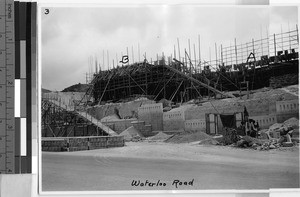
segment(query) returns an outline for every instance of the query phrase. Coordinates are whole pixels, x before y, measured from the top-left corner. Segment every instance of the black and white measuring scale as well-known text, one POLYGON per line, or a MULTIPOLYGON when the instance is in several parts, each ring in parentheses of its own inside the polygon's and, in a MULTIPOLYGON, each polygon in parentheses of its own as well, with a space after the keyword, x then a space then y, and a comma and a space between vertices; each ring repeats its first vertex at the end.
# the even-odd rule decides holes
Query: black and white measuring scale
POLYGON ((35 59, 36 55, 36 3, 15 1, 11 0, 0 0, 0 174, 7 174, 31 173, 32 161, 32 121, 37 114, 31 112, 36 105, 36 99, 33 93, 36 92, 36 63, 35 59))

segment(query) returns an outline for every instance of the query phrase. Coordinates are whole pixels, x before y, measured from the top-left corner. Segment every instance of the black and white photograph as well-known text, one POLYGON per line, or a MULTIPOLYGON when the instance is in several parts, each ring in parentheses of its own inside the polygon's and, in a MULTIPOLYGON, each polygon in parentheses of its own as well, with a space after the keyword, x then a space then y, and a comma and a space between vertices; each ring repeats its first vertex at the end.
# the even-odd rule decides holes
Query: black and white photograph
POLYGON ((299 189, 299 61, 298 6, 241 6, 169 5, 74 5, 62 6, 58 5, 52 6, 43 5, 39 7, 41 79, 41 124, 40 129, 41 145, 41 192, 92 191, 154 191, 183 190, 204 191, 292 189, 299 189))

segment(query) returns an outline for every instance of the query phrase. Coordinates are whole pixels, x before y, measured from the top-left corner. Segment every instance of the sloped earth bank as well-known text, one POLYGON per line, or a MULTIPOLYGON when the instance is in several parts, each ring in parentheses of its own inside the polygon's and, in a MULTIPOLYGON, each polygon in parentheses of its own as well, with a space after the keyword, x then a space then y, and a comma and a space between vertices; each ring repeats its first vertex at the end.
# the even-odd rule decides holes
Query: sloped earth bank
POLYGON ((211 146, 193 145, 189 143, 180 144, 157 142, 148 143, 144 142, 128 142, 125 147, 74 152, 43 152, 42 157, 42 191, 51 191, 55 190, 60 191, 104 190, 108 191, 115 190, 174 190, 235 189, 259 189, 282 188, 299 188, 299 147, 285 148, 266 151, 256 151, 249 149, 242 149, 226 146, 211 146), (156 182, 158 181, 166 183, 166 186, 144 187, 131 185, 133 180, 156 182), (191 181, 194 179, 193 185, 183 185, 177 188, 172 184, 174 180, 191 181))

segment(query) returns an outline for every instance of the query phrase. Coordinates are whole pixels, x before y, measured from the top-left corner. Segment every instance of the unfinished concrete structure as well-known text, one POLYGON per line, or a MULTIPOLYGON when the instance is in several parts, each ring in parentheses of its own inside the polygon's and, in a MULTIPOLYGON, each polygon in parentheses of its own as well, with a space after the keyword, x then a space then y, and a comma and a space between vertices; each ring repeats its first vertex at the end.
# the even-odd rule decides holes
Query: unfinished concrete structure
MULTIPOLYGON (((153 135, 158 131, 204 131, 210 134, 220 134, 223 126, 220 115, 234 115, 235 126, 239 126, 243 120, 244 106, 248 111, 251 118, 259 122, 261 128, 266 128, 276 122, 282 122, 291 117, 299 117, 298 111, 299 107, 298 96, 294 95, 287 96, 282 92, 270 92, 271 97, 267 98, 263 93, 257 93, 250 96, 250 92, 265 87, 298 84, 298 74, 299 70, 298 61, 298 29, 291 31, 273 35, 264 39, 250 41, 252 42, 236 45, 224 47, 221 45, 219 53, 214 60, 207 61, 194 58, 185 50, 184 57, 174 51, 174 58, 162 56, 154 61, 145 59, 141 62, 120 65, 108 70, 96 72, 87 91, 80 99, 67 95, 56 98, 54 94, 48 95, 58 102, 63 102, 66 108, 62 110, 74 114, 68 123, 68 114, 59 119, 53 117, 55 113, 51 115, 48 109, 54 103, 49 99, 44 99, 45 106, 43 122, 44 136, 48 136, 54 134, 58 136, 97 135, 108 135, 112 133, 119 134, 126 129, 132 126, 141 132, 145 137, 153 135), (85 126, 69 126, 80 123, 74 117, 81 117, 85 126), (78 132, 79 127, 83 127, 91 132, 78 132), (193 99, 197 101, 192 104, 182 104, 193 99), (59 133, 54 131, 62 130, 66 128, 64 132, 59 133), (46 121, 52 116, 51 123, 46 121), (89 101, 93 103, 92 107, 88 105, 89 101), (117 118, 106 118, 112 115, 117 118), (107 127, 113 131, 109 133, 107 127), (228 91, 233 91, 229 95, 228 91), (133 99, 134 101, 126 102, 133 99)), ((55 104, 61 108, 60 104, 55 104)))

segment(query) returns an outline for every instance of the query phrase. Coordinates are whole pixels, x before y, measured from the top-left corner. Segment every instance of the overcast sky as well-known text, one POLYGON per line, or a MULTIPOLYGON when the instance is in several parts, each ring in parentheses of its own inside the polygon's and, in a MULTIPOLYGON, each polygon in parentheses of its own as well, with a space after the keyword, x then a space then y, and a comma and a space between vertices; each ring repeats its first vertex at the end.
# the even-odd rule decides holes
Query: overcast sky
POLYGON ((125 55, 128 46, 130 60, 132 60, 132 46, 134 50, 134 60, 138 61, 138 45, 139 43, 141 57, 146 52, 148 61, 156 59, 157 54, 161 55, 163 51, 167 57, 174 52, 174 44, 177 51, 177 37, 180 42, 181 54, 184 54, 184 48, 188 48, 188 39, 191 39, 191 49, 195 43, 198 56, 198 34, 201 38, 201 58, 209 60, 209 48, 214 49, 214 44, 228 46, 234 43, 235 37, 238 44, 261 38, 261 33, 265 38, 268 30, 270 35, 274 33, 280 33, 282 28, 283 32, 288 31, 288 25, 292 31, 296 28, 298 16, 297 7, 207 7, 185 6, 143 6, 141 7, 105 7, 81 8, 77 7, 69 8, 62 8, 54 7, 49 9, 49 14, 42 14, 41 20, 42 30, 42 88, 59 91, 71 85, 79 83, 85 83, 85 73, 90 71, 89 56, 97 57, 102 69, 107 69, 107 50, 109 54, 109 64, 111 68, 113 64, 121 60, 121 54, 125 55), (105 61, 103 66, 103 50, 105 50, 105 61))

